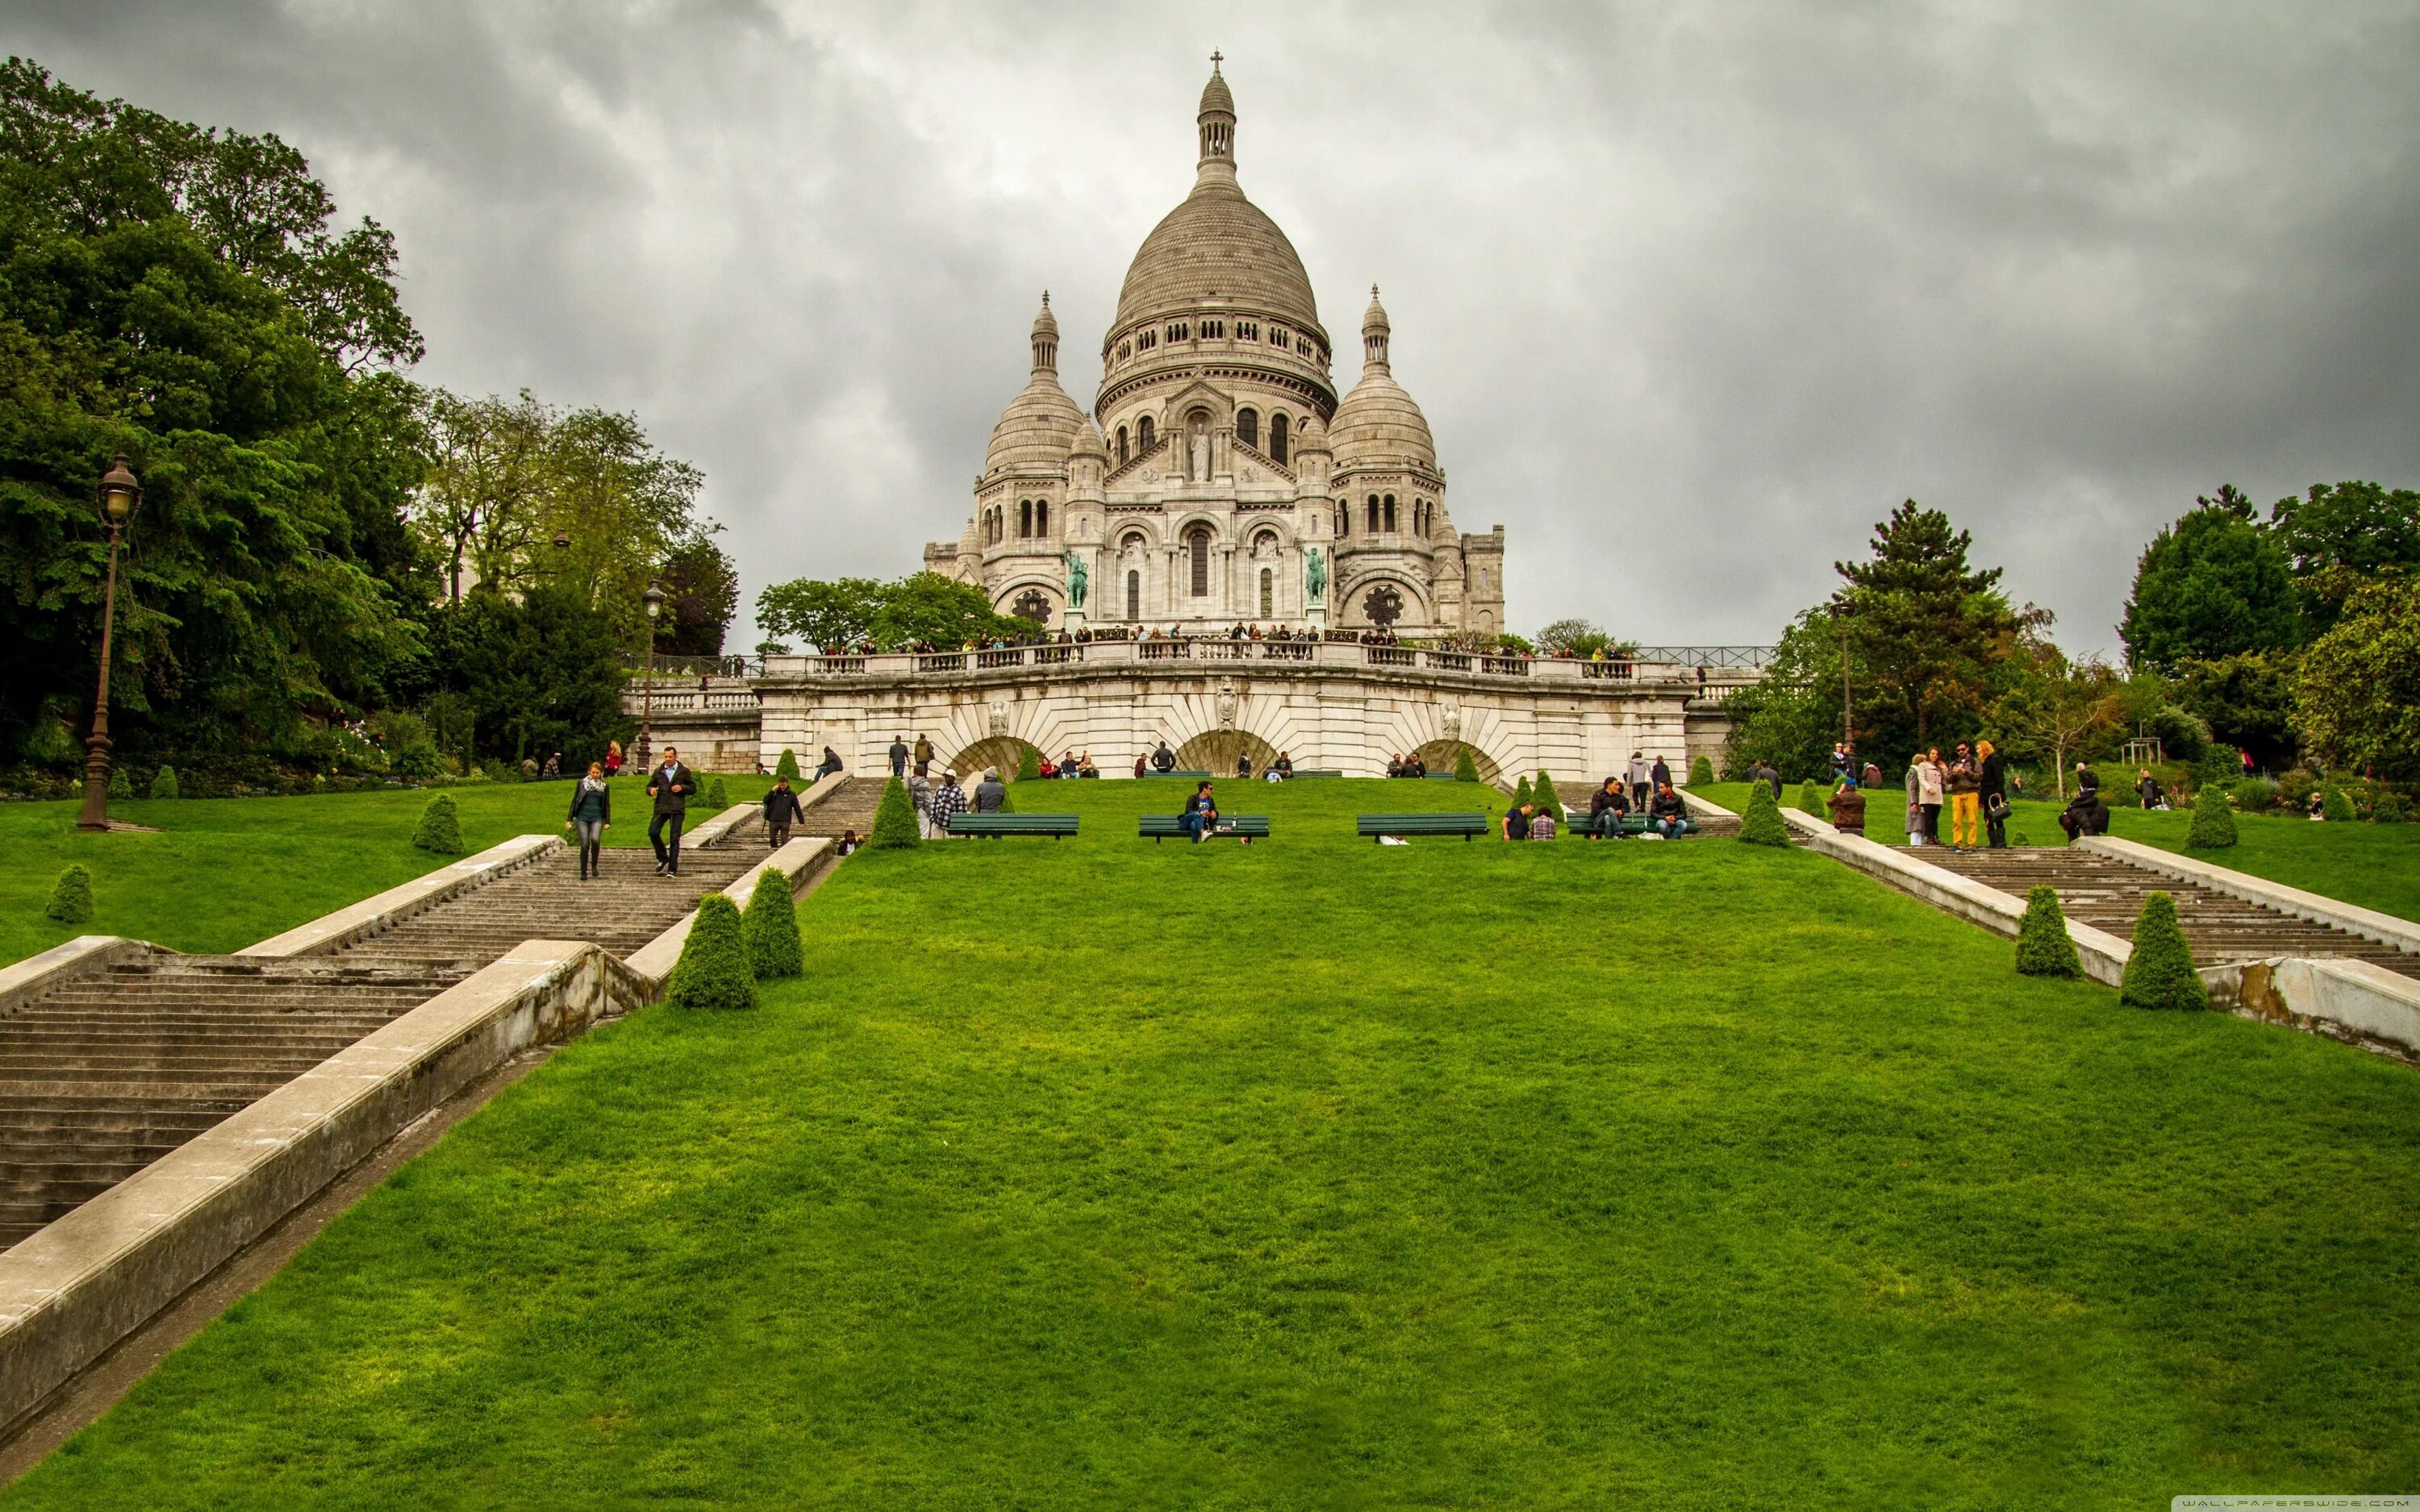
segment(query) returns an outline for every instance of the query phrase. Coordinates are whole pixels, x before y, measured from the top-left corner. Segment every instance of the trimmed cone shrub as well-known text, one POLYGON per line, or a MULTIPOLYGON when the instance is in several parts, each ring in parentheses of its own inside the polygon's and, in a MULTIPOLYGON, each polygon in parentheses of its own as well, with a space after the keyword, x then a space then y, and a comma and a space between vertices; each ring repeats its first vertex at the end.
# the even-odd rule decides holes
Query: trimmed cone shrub
POLYGON ((781 753, 775 768, 774 777, 787 779, 796 786, 800 779, 800 770, 795 751, 785 748, 781 753))
POLYGON ((870 845, 878 849, 916 847, 922 841, 913 801, 901 779, 890 778, 887 782, 869 837, 870 845))
POLYGON ((1768 782, 1752 783, 1749 798, 1742 823, 1740 838, 1745 843, 1785 847, 1790 843, 1788 827, 1782 818, 1778 805, 1768 782))
POLYGON ((1479 774, 1470 750, 1467 747, 1460 747, 1457 751, 1454 768, 1454 777, 1458 781, 1472 782, 1479 780, 1479 774))
POLYGON ((1800 810, 1818 818, 1828 818, 1824 790, 1815 781, 1809 779, 1802 782, 1797 798, 1797 806, 1800 810))
POLYGON ((1016 784, 1003 784, 1003 789, 998 812, 1004 814, 1017 812, 1016 802, 1015 797, 1016 784))
POLYGON ((107 796, 114 800, 132 800, 134 795, 130 776, 124 766, 116 766, 113 770, 107 788, 107 796))
POLYGON ((1033 780, 1039 779, 1039 755, 1037 749, 1029 744, 1020 748, 1016 773, 1016 780, 1033 780))
POLYGON ((2357 821, 2358 815, 2350 797, 2340 788, 2331 785, 2323 791, 2322 814, 2325 821, 2332 823, 2349 823, 2357 821))
POLYGON ((1511 800, 1511 807, 1518 809, 1521 805, 1534 802, 1529 779, 1525 776, 1518 779, 1511 800))
POLYGON ((2036 885, 2029 889, 2028 903, 2016 944, 2016 967, 2021 975, 2071 978, 2081 976, 2081 961, 2069 933, 2055 890, 2048 885, 2036 885))
POLYGON ((695 1010, 737 1010, 755 1007, 756 992, 739 911, 726 894, 713 891, 703 896, 681 953, 667 984, 666 1001, 675 1007, 695 1010))
POLYGON ((727 791, 722 777, 716 776, 708 782, 705 795, 705 806, 719 811, 731 806, 727 791))
POLYGON ((159 770, 150 787, 149 796, 155 799, 174 799, 179 797, 179 786, 175 769, 170 765, 163 765, 159 770))
POLYGON ((2224 787, 2215 783, 2206 783, 2195 800, 2186 842, 2189 849, 2211 849, 2230 847, 2238 843, 2236 824, 2224 787))
POLYGON ((2148 898, 2133 933, 2133 949, 2121 980, 2121 1001, 2129 1006, 2156 1010, 2195 1010, 2208 1008, 2207 988, 2195 971, 2190 950, 2179 922, 2171 894, 2154 890, 2148 898))
POLYGON ((1688 783, 1693 786, 1709 785, 1714 781, 1714 776, 1710 758, 1701 754, 1694 760, 1689 770, 1688 783))
POLYGON ((794 902, 788 880, 777 872, 769 872, 761 877, 740 919, 748 959, 754 979, 760 982, 796 977, 802 973, 802 954, 794 902))
POLYGON ((72 925, 85 923, 92 918, 95 911, 95 903, 89 872, 83 864, 69 865, 58 876, 45 909, 46 917, 56 921, 72 925))
POLYGON ((1551 814, 1559 822, 1562 818, 1563 812, 1559 795, 1548 773, 1542 769, 1538 774, 1532 788, 1532 800, 1542 810, 1551 814))
POLYGON ((430 798, 425 808, 412 840, 414 847, 441 855, 459 855, 463 850, 456 804, 449 795, 440 793, 430 798))

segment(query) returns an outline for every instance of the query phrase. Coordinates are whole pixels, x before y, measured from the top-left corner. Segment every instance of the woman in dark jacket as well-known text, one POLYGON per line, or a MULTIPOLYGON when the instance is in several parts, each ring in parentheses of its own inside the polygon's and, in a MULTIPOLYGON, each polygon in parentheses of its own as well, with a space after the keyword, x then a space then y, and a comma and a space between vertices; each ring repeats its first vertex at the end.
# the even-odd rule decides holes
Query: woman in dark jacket
POLYGON ((610 825, 610 791, 601 763, 591 762, 586 776, 576 782, 565 827, 577 827, 580 848, 580 876, 582 881, 601 874, 601 834, 610 825))
POLYGON ((1986 827, 1987 843, 1990 848, 2006 848, 2005 824, 2008 814, 2007 791, 2007 760, 1989 740, 1982 740, 1976 748, 1980 760, 1980 806, 1986 827))

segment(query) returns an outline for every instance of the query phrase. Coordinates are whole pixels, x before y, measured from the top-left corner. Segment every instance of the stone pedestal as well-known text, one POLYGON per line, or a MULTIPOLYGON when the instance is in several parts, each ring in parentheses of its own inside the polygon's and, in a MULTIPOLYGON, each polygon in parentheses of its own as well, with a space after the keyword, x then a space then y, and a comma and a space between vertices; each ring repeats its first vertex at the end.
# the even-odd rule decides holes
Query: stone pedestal
POLYGON ((1310 629, 1315 633, 1324 633, 1327 621, 1327 610, 1325 601, 1314 601, 1306 606, 1306 616, 1310 629))
POLYGON ((1063 608, 1062 612, 1063 627, 1070 635, 1084 628, 1087 623, 1086 610, 1082 608, 1070 604, 1063 608))

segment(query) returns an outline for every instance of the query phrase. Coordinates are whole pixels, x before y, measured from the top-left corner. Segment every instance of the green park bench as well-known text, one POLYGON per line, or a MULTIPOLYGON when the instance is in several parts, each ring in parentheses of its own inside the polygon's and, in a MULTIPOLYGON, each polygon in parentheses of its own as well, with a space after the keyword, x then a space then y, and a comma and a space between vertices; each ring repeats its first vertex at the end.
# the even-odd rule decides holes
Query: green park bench
POLYGON ((1357 816, 1357 834, 1376 839, 1383 837, 1443 836, 1459 835, 1467 840, 1492 831, 1490 815, 1474 811, 1438 811, 1419 813, 1364 814, 1357 816))
MULTIPOLYGON (((1222 815, 1218 828, 1213 831, 1214 839, 1233 836, 1249 840, 1268 838, 1270 834, 1269 818, 1264 815, 1222 815)), ((1182 827, 1180 815, 1146 814, 1139 817, 1138 838, 1153 838, 1156 843, 1169 838, 1189 839, 1182 827)))
POLYGON ((1451 781, 1459 779, 1453 772, 1427 772, 1422 775, 1428 779, 1446 780, 1451 781))
MULTIPOLYGON (((1620 821, 1620 833, 1628 836, 1636 836, 1652 832, 1652 823, 1645 815, 1624 814, 1620 821)), ((1575 812, 1570 819, 1558 821, 1559 826, 1565 833, 1586 836, 1593 832, 1589 816, 1584 810, 1575 812)))
POLYGON ((1298 769, 1294 772, 1289 779, 1342 778, 1346 774, 1341 769, 1298 769))
POLYGON ((969 836, 996 839, 1004 836, 1047 835, 1054 839, 1076 835, 1078 831, 1079 815, 1065 814, 978 813, 962 811, 952 815, 949 822, 949 833, 954 836, 969 836))
POLYGON ((1214 779, 1214 774, 1204 770, 1172 770, 1167 771, 1148 770, 1143 775, 1147 778, 1183 779, 1198 781, 1214 779))

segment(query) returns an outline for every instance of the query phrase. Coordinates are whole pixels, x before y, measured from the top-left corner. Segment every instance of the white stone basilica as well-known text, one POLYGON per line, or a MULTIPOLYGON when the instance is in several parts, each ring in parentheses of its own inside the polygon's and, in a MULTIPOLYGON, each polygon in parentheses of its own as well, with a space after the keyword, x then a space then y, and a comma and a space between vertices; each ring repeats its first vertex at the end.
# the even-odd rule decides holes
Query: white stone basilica
POLYGON ((1242 193, 1234 164, 1234 101, 1215 60, 1199 109, 1199 165, 1193 192, 1149 234, 1130 265, 1102 352, 1104 378, 1090 419, 1058 384, 1058 327, 1046 296, 1032 331, 1032 378, 1001 413, 974 488, 976 509, 959 541, 926 545, 925 567, 985 588, 998 609, 1061 628, 1114 624, 1220 630, 1236 622, 1291 627, 1387 627, 1414 638, 1503 629, 1503 533, 1458 534, 1446 505, 1446 479, 1422 411, 1389 372, 1389 323, 1374 289, 1363 319, 1364 374, 1340 403, 1330 377, 1330 347, 1305 270, 1286 235, 1242 193))

